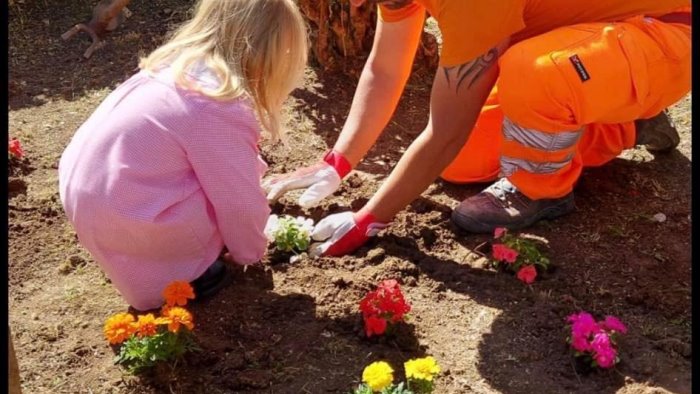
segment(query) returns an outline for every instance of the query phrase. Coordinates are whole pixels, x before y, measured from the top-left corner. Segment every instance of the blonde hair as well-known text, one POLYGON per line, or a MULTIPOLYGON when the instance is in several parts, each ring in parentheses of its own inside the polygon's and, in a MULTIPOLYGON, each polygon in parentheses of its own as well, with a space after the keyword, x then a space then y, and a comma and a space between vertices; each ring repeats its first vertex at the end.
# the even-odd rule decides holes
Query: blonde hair
POLYGON ((306 25, 300 12, 293 0, 199 0, 195 8, 194 17, 175 30, 167 42, 141 61, 138 67, 152 74, 166 66, 172 67, 176 83, 185 88, 197 91, 215 99, 230 100, 246 95, 254 102, 259 120, 275 142, 281 138, 281 112, 283 102, 300 81, 307 61, 308 46, 306 25), (215 73, 220 83, 217 89, 205 90, 189 81, 186 74, 201 62, 215 73))

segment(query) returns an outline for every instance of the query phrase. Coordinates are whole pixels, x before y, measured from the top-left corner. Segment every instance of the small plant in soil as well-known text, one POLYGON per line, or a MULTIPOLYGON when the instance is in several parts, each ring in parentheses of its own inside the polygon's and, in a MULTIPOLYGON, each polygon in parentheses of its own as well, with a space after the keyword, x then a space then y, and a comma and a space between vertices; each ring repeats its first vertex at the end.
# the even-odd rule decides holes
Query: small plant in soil
POLYGON ((570 347, 574 356, 585 368, 594 369, 598 368, 603 369, 608 369, 614 367, 620 360, 617 342, 619 334, 626 334, 627 328, 619 319, 613 316, 607 316, 602 320, 596 321, 590 313, 582 311, 571 315, 566 318, 569 325, 570 333, 566 340, 570 347))
POLYGON ((24 152, 21 146, 20 141, 15 138, 12 138, 12 139, 8 141, 8 155, 10 160, 14 159, 18 159, 21 160, 24 156, 24 152))
POLYGON ((26 165, 25 160, 25 153, 21 145, 20 141, 15 138, 13 138, 8 141, 8 175, 11 176, 16 174, 14 173, 21 173, 21 166, 26 165))
POLYGON ((287 215, 279 217, 276 215, 271 215, 264 231, 268 239, 273 242, 279 251, 298 255, 308 249, 311 239, 311 232, 313 229, 313 220, 302 217, 294 217, 287 215))
POLYGON ((362 384, 354 390, 353 394, 372 394, 376 393, 385 394, 428 394, 433 393, 434 387, 434 379, 440 372, 440 368, 435 359, 431 355, 423 358, 411 359, 404 363, 406 382, 393 383, 393 368, 386 362, 382 361, 374 362, 365 368, 362 375, 362 384))
POLYGON ((136 374, 144 372, 163 363, 171 363, 175 364, 188 352, 198 350, 192 331, 194 327, 192 315, 185 307, 188 299, 194 299, 194 292, 189 283, 177 281, 170 284, 163 292, 166 303, 162 308, 158 317, 152 313, 136 316, 129 313, 118 313, 108 318, 104 326, 104 334, 110 344, 119 346, 118 354, 115 358, 115 364, 121 364, 129 373, 136 374))
POLYGON ((407 303, 401 290, 399 283, 394 279, 382 281, 376 290, 369 292, 361 301, 359 306, 362 313, 367 337, 374 335, 381 335, 390 331, 391 326, 404 320, 407 313, 411 311, 411 306, 407 303))
POLYGON ((550 260, 541 253, 540 248, 546 246, 546 241, 529 236, 523 235, 514 235, 509 233, 507 229, 503 228, 497 228, 494 233, 494 240, 491 246, 492 250, 492 256, 491 263, 497 269, 514 273, 518 279, 528 284, 533 283, 539 272, 544 272, 548 270, 550 266, 550 260))

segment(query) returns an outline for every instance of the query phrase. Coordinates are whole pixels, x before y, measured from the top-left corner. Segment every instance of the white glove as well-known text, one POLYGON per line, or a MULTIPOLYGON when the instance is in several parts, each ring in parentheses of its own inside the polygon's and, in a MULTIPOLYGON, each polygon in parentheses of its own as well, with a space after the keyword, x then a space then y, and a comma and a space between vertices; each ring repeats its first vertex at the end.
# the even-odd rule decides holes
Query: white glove
POLYGON ((322 200, 336 191, 339 187, 341 183, 341 178, 333 167, 324 162, 308 167, 302 168, 290 174, 286 174, 281 176, 270 178, 263 182, 262 187, 268 193, 267 198, 270 203, 274 202, 288 191, 303 188, 307 188, 300 197, 298 201, 299 205, 304 208, 312 207, 316 205, 322 200))
POLYGON ((267 193, 268 202, 272 203, 288 191, 303 188, 307 188, 298 200, 298 204, 304 208, 309 208, 315 206, 322 200, 332 194, 339 188, 342 179, 351 169, 350 165, 344 157, 339 153, 335 151, 330 151, 324 156, 323 160, 316 164, 311 166, 302 168, 292 173, 270 178, 263 182, 262 187, 267 193))

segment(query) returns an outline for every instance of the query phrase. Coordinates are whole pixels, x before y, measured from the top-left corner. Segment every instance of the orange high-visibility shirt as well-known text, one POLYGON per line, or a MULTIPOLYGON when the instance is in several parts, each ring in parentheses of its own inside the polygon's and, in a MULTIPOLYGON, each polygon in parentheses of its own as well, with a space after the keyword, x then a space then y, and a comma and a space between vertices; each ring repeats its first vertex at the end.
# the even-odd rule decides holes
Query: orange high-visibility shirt
POLYGON ((512 37, 511 44, 562 26, 591 22, 616 21, 639 15, 658 16, 681 9, 690 10, 690 0, 607 0, 603 1, 577 0, 564 1, 560 0, 414 0, 402 8, 391 7, 385 4, 379 4, 379 17, 386 22, 398 21, 418 13, 428 12, 438 23, 443 39, 443 44, 440 60, 440 66, 452 66, 465 63, 486 52, 507 37, 512 37))

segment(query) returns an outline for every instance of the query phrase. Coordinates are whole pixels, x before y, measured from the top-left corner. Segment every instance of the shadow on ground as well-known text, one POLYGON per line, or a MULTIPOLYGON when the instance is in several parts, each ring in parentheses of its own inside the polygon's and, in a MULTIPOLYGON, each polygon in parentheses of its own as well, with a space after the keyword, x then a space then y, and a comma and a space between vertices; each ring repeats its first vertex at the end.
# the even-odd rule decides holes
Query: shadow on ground
POLYGON ((144 384, 159 390, 189 393, 223 393, 228 392, 267 393, 271 392, 292 393, 346 392, 359 384, 363 368, 377 358, 400 366, 406 357, 419 357, 425 354, 414 333, 414 327, 409 324, 400 325, 392 338, 368 339, 364 337, 361 317, 356 309, 337 317, 323 316, 316 308, 317 302, 312 296, 299 291, 280 293, 273 282, 273 273, 286 271, 289 264, 277 263, 266 266, 252 266, 244 272, 241 267, 230 267, 234 278, 233 283, 212 299, 191 307, 196 322, 195 333, 202 351, 189 356, 185 364, 173 369, 161 368, 143 378, 126 383, 136 390, 144 384))
MULTIPOLYGON (((376 242, 390 255, 415 263, 427 276, 444 284, 446 289, 469 296, 477 302, 501 311, 479 344, 478 371, 491 387, 503 393, 562 392, 613 393, 631 382, 653 385, 678 393, 690 392, 690 376, 686 370, 691 354, 690 329, 690 226, 687 215, 690 211, 690 161, 678 151, 643 162, 616 159, 602 167, 586 170, 576 190, 578 211, 555 221, 541 223, 525 231, 548 239, 550 246, 549 255, 556 267, 528 288, 507 275, 496 273, 466 259, 450 259, 427 252, 447 238, 460 244, 474 254, 487 253, 491 236, 467 234, 449 222, 450 207, 436 202, 428 196, 414 202, 408 210, 418 213, 439 212, 432 220, 412 226, 422 228, 389 233, 376 242), (599 317, 609 314, 618 316, 629 325, 631 332, 621 340, 622 363, 615 370, 589 373, 575 366, 564 342, 566 315, 585 309, 599 317), (660 223, 652 217, 663 212, 664 221, 660 223)), ((463 186, 443 184, 432 194, 446 194, 458 201, 480 190, 484 185, 463 186)))

